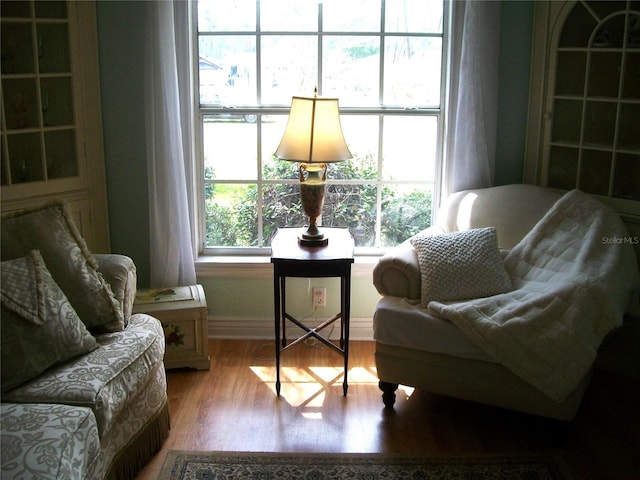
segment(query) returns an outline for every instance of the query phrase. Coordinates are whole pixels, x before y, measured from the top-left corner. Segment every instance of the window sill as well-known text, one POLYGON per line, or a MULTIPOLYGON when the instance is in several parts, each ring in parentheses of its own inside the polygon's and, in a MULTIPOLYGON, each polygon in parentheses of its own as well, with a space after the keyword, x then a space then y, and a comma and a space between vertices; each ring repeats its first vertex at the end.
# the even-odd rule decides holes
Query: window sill
MULTIPOLYGON (((270 260, 270 256, 224 256, 202 255, 196 259, 195 264, 196 275, 199 277, 233 277, 272 278, 273 272, 270 260)), ((354 258, 354 264, 352 268, 352 277, 366 277, 371 278, 372 272, 381 255, 356 255, 354 258)))

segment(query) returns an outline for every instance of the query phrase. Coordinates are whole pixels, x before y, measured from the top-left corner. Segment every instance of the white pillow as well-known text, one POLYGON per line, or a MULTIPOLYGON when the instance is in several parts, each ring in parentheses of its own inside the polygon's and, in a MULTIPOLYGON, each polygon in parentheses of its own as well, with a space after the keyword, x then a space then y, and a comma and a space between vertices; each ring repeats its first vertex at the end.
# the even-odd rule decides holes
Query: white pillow
POLYGON ((504 267, 498 246, 496 229, 492 227, 481 228, 438 235, 430 235, 418 234, 409 240, 417 252, 421 274, 421 305, 426 308, 430 301, 451 301, 485 297, 507 292, 513 289, 510 279, 504 267))

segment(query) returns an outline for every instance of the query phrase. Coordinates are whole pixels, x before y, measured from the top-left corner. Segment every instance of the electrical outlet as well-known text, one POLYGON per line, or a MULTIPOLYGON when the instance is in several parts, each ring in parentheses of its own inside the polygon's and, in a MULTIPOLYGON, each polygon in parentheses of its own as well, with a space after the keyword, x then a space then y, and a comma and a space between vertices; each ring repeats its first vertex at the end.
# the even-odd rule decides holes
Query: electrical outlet
POLYGON ((326 307, 326 287, 313 287, 312 292, 312 302, 314 307, 326 307))

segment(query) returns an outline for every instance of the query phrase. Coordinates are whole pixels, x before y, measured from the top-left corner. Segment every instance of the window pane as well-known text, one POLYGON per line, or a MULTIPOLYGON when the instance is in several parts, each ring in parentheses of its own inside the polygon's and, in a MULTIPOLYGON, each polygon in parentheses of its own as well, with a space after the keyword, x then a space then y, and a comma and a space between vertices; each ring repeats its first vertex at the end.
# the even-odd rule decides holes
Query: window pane
POLYGON ((362 36, 357 37, 337 36, 332 36, 324 38, 323 63, 323 96, 339 96, 341 106, 371 106, 379 104, 380 43, 379 38, 362 36))
POLYGON ((384 75, 384 105, 421 106, 439 106, 440 102, 441 68, 441 38, 408 37, 395 37, 386 39, 384 75))
POLYGON ((612 153, 607 151, 593 150, 584 149, 582 156, 582 161, 580 166, 579 187, 583 192, 599 195, 608 195, 612 162, 612 153))
POLYGON ((577 183, 577 178, 579 155, 579 149, 559 146, 551 146, 549 157, 549 165, 548 178, 547 182, 549 187, 567 190, 574 189, 577 183))
POLYGON ((257 158, 257 133, 256 124, 245 122, 241 114, 236 117, 227 114, 219 115, 205 115, 203 126, 203 143, 205 172, 206 178, 230 180, 255 180, 257 176, 256 162, 257 158))
POLYGON ((224 35, 200 37, 199 44, 200 104, 229 106, 255 104, 256 100, 255 47, 255 38, 247 36, 233 37, 224 35))
POLYGON ((384 186, 382 196, 382 233, 381 238, 382 246, 394 246, 398 244, 431 225, 432 187, 427 187, 423 185, 404 185, 400 186, 384 186))
POLYGON ((586 110, 583 131, 583 144, 601 146, 612 146, 614 141, 616 127, 617 105, 612 102, 586 101, 586 110))
POLYGON ((265 180, 299 180, 299 163, 281 160, 272 157, 263 162, 263 175, 265 180))
POLYGON ((620 119, 618 131, 618 139, 617 141, 619 148, 640 151, 640 122, 637 120, 640 119, 640 104, 634 103, 622 103, 620 106, 620 119))
POLYGON ((637 80, 640 76, 640 52, 635 52, 627 51, 625 54, 625 67, 624 76, 623 97, 630 99, 640 99, 640 84, 637 80))
POLYGON ((551 142, 566 142, 577 143, 580 139, 583 104, 582 100, 570 100, 556 99, 554 102, 552 135, 551 142))
POLYGON ((306 31, 316 31, 318 24, 318 4, 317 0, 260 0, 260 19, 262 31, 281 31, 285 32, 306 31))
POLYGON ((349 227, 350 231, 354 238, 356 247, 373 246, 375 242, 377 188, 375 184, 360 185, 350 184, 339 184, 328 182, 324 207, 322 213, 322 226, 349 227))
MULTIPOLYGON (((592 97, 597 96, 614 98, 618 98, 620 84, 619 77, 622 70, 622 52, 613 52, 605 51, 603 52, 592 52, 590 55, 590 62, 588 74, 589 75, 587 84, 588 88, 587 95, 592 97)), ((584 84, 584 77, 582 77, 582 83, 584 84)))
POLYGON ((292 95, 312 96, 317 82, 317 38, 309 36, 264 36, 262 42, 262 63, 263 67, 262 78, 262 104, 273 105, 290 105, 292 95))
POLYGON ((262 189, 263 205, 264 238, 269 239, 278 227, 295 226, 302 226, 308 222, 305 216, 301 205, 299 183, 297 182, 282 184, 272 184, 264 185, 262 189))
POLYGON ((262 131, 262 175, 264 179, 269 180, 290 179, 295 180, 298 178, 297 169, 298 164, 286 161, 278 160, 274 158, 274 154, 284 133, 288 117, 284 115, 270 115, 264 119, 261 125, 262 131))
POLYGON ((433 182, 435 178, 437 135, 437 118, 422 116, 385 116, 384 120, 383 149, 383 180, 420 180, 433 182))
POLYGON ((332 164, 329 169, 328 178, 337 178, 365 180, 377 180, 378 152, 378 142, 379 120, 377 115, 363 116, 341 115, 341 122, 345 139, 348 146, 352 154, 353 158, 340 164, 332 164), (346 165, 338 170, 333 169, 334 165, 346 165), (339 171, 342 176, 336 176, 339 171))
POLYGON ((443 2, 435 0, 386 0, 385 5, 386 10, 385 27, 385 31, 392 32, 415 32, 442 33, 443 29, 443 2))
POLYGON ((256 185, 213 183, 205 182, 205 213, 206 235, 206 246, 210 247, 217 246, 239 246, 244 247, 251 246, 255 239, 251 237, 253 230, 257 231, 256 198, 256 185))
POLYGON ((323 29, 327 32, 334 31, 343 32, 347 31, 360 32, 376 32, 380 30, 380 13, 381 9, 379 0, 350 0, 346 2, 343 0, 323 0, 323 29))
POLYGON ((615 188, 612 196, 633 200, 640 201, 640 155, 635 154, 619 153, 617 157, 614 182, 615 188))
POLYGON ((254 31, 256 26, 256 4, 255 0, 225 0, 224 2, 217 0, 200 0, 198 3, 198 28, 200 32, 213 31, 254 31))

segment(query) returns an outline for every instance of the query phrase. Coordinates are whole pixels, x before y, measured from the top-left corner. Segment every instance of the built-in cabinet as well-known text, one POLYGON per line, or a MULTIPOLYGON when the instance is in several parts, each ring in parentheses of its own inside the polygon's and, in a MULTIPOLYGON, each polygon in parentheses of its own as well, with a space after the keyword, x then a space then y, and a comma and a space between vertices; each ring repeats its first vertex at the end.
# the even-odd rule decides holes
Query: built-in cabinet
POLYGON ((67 201, 78 225, 93 252, 109 252, 109 240, 100 105, 95 6, 94 2, 63 1, 2 1, 0 6, 1 26, 1 85, 2 91, 1 132, 1 160, 0 177, 3 212, 36 206, 54 199, 63 199, 67 201))
POLYGON ((640 0, 630 1, 595 1, 535 2, 535 10, 528 140, 525 167, 525 181, 565 190, 576 188, 597 196, 618 210, 632 230, 640 231, 640 0))

